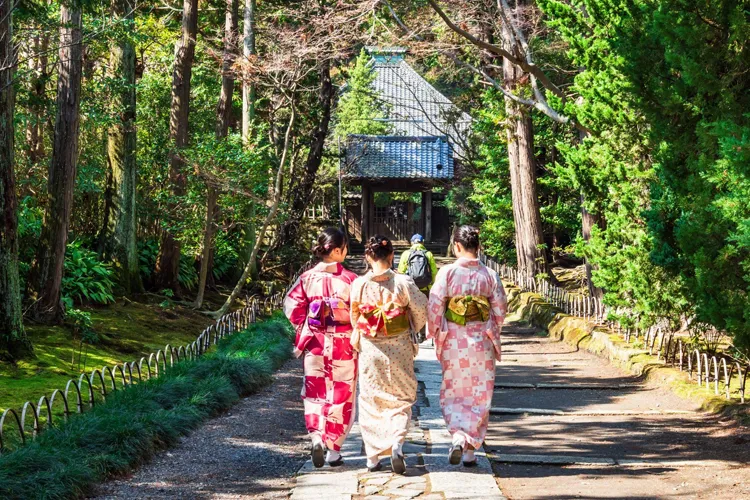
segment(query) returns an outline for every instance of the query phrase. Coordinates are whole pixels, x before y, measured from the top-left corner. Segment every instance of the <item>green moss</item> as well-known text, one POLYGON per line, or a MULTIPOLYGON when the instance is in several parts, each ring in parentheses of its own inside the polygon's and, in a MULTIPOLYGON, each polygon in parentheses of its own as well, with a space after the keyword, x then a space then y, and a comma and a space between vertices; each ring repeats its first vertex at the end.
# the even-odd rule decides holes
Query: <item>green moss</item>
POLYGON ((79 341, 73 338, 71 331, 63 326, 48 327, 31 324, 27 325, 27 332, 34 346, 34 357, 22 360, 15 365, 0 362, 0 411, 9 408, 20 409, 27 400, 36 404, 42 395, 49 395, 56 389, 63 389, 69 379, 76 378, 85 370, 136 360, 169 344, 177 346, 191 343, 212 320, 207 316, 193 310, 178 307, 167 311, 156 304, 122 301, 106 307, 86 308, 93 318, 93 328, 101 340, 94 345, 84 345, 79 361, 79 341))

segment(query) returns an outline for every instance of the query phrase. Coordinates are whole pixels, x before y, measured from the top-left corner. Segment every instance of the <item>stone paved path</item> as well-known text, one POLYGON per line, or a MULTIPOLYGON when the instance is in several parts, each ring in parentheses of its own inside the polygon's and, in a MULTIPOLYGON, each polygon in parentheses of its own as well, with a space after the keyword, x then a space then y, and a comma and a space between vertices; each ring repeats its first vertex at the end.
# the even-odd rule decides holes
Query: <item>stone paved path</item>
POLYGON ((295 500, 489 499, 677 499, 750 499, 750 433, 731 420, 703 414, 693 404, 656 385, 645 384, 598 357, 511 321, 504 329, 504 358, 499 364, 490 426, 484 449, 478 452, 479 468, 452 467, 446 462, 450 440, 439 409, 440 368, 429 341, 422 345, 416 361, 419 395, 405 449, 407 457, 407 475, 394 475, 387 464, 382 472, 368 474, 357 424, 342 450, 347 464, 339 468, 312 468, 299 393, 302 369, 299 360, 291 360, 279 372, 274 385, 247 399, 184 439, 178 447, 161 454, 130 477, 102 484, 95 493, 102 498, 291 498, 295 500))
POLYGON ((750 434, 732 421, 701 413, 694 404, 675 395, 664 387, 646 384, 612 366, 605 360, 563 342, 556 342, 516 323, 511 323, 504 328, 504 357, 498 367, 492 417, 485 447, 502 491, 510 499, 624 498, 633 499, 685 499, 696 498, 731 499, 750 498, 750 434))
POLYGON ((421 347, 415 362, 419 384, 418 400, 414 408, 412 425, 404 448, 408 470, 403 477, 391 472, 388 460, 384 460, 384 471, 369 474, 365 467, 366 458, 363 452, 361 436, 356 424, 342 451, 346 465, 333 469, 327 466, 316 470, 309 461, 300 469, 296 487, 292 494, 292 500, 318 499, 323 500, 378 500, 418 498, 423 500, 456 499, 504 499, 492 474, 490 463, 481 450, 477 454, 479 465, 475 469, 449 465, 447 458, 451 440, 444 423, 439 406, 439 391, 442 375, 431 342, 427 341, 421 347))
POLYGON ((101 499, 272 499, 287 498, 295 482, 294 476, 309 455, 309 442, 304 424, 303 405, 299 394, 303 372, 300 360, 292 358, 275 375, 275 382, 258 393, 243 399, 227 412, 210 421, 182 439, 179 445, 158 455, 130 476, 116 479, 100 485, 92 495, 101 499))

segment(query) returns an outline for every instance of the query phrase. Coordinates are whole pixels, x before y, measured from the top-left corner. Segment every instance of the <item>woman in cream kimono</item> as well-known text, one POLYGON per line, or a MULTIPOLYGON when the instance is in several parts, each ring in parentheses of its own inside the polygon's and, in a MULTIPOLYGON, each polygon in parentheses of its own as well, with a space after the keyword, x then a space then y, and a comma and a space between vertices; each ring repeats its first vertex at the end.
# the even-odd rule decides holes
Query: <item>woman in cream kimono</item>
POLYGON ((500 335, 506 312, 506 295, 498 274, 479 262, 479 230, 470 226, 461 226, 454 236, 454 250, 458 260, 440 270, 430 294, 428 337, 434 339, 437 356, 444 374, 440 395, 440 405, 449 431, 454 438, 450 454, 450 463, 456 465, 462 460, 466 467, 476 465, 474 450, 482 445, 487 429, 495 378, 495 362, 500 360, 501 350, 500 335))
POLYGON ((372 270, 354 281, 351 290, 352 347, 359 351, 359 421, 367 458, 367 468, 373 471, 382 469, 379 456, 390 453, 393 471, 402 475, 406 470, 402 447, 407 434, 411 417, 411 406, 416 402, 417 384, 414 368, 414 358, 417 347, 412 341, 411 332, 417 332, 425 325, 427 298, 408 276, 397 274, 391 270, 394 253, 392 243, 382 235, 371 238, 366 248, 365 257, 372 270))
POLYGON ((302 391, 306 426, 312 442, 311 449, 312 461, 315 467, 322 467, 325 460, 333 467, 343 464, 340 451, 354 420, 357 367, 357 353, 353 351, 350 341, 352 331, 349 308, 350 286, 357 276, 341 266, 347 254, 347 239, 339 229, 329 228, 321 233, 313 253, 322 261, 312 269, 302 274, 290 290, 284 302, 284 311, 297 332, 295 341, 294 356, 304 356, 304 381, 302 391))

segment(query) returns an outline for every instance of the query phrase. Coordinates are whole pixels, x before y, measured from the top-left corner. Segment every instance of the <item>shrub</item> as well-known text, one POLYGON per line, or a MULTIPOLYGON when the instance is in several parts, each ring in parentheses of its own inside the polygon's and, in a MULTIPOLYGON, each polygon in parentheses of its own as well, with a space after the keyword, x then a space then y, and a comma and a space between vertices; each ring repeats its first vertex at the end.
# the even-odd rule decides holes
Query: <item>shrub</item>
MULTIPOLYGON (((139 269, 142 280, 146 283, 149 283, 156 266, 159 250, 159 242, 156 238, 139 242, 139 269)), ((197 285, 199 277, 195 266, 195 262, 193 257, 185 255, 181 255, 179 265, 179 279, 180 285, 188 289, 192 289, 197 285)))
POLYGON ((114 302, 113 290, 115 285, 113 278, 113 272, 110 265, 100 261, 96 253, 83 247, 81 241, 75 241, 68 244, 66 251, 62 284, 62 295, 78 302, 88 302, 103 304, 114 302))
POLYGON ((272 381, 272 372, 289 357, 293 332, 284 318, 278 314, 269 320, 252 325, 247 329, 221 341, 216 349, 197 360, 178 363, 162 376, 109 395, 106 402, 81 415, 75 415, 66 422, 41 434, 37 440, 11 453, 0 455, 0 498, 15 499, 42 498, 53 499, 85 496, 94 484, 112 475, 125 474, 149 458, 160 449, 175 444, 180 437, 198 426, 203 420, 231 406, 239 397, 258 390, 272 381))

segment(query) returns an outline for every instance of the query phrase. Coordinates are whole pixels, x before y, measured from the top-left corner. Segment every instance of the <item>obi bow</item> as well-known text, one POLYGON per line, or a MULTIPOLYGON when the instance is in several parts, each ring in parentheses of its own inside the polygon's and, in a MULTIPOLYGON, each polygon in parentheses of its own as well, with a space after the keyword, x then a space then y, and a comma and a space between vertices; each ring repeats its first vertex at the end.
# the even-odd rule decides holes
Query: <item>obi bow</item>
POLYGON ((487 322, 490 317, 490 304, 488 298, 483 296, 468 295, 464 296, 459 296, 450 298, 446 310, 445 317, 447 321, 461 325, 465 325, 470 322, 487 322))
POLYGON ((410 324, 405 309, 392 302, 382 305, 360 304, 359 309, 361 314, 357 321, 357 326, 366 336, 373 337, 380 333, 386 336, 392 336, 404 333, 410 329, 410 324))
POLYGON ((350 321, 349 311, 348 306, 345 301, 337 298, 324 298, 311 301, 308 307, 308 324, 313 327, 322 328, 339 325, 348 325, 350 321))

